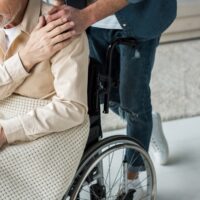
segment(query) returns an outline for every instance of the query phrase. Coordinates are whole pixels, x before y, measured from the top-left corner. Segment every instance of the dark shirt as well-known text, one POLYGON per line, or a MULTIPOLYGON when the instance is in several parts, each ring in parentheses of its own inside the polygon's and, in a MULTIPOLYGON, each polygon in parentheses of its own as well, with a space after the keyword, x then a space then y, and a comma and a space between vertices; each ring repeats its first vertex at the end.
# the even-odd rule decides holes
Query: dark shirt
MULTIPOLYGON (((116 13, 115 14, 118 20, 124 31, 125 31, 131 36, 139 38, 149 39, 159 37, 169 26, 174 20, 176 16, 177 8, 177 4, 176 0, 128 0, 128 4, 127 6, 116 13)), ((87 5, 87 1, 85 0, 68 0, 67 3, 75 7, 82 8, 87 5)))

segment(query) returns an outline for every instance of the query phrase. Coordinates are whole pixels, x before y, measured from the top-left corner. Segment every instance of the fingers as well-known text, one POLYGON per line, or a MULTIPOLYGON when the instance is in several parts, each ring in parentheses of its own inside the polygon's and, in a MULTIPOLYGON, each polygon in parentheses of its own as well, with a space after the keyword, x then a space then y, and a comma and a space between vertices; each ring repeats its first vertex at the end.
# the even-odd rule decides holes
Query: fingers
POLYGON ((55 6, 51 9, 48 11, 49 16, 50 15, 56 12, 65 8, 66 6, 67 5, 63 5, 59 6, 55 6))
POLYGON ((54 7, 50 10, 48 11, 48 15, 51 15, 60 10, 61 9, 57 6, 54 7))
MULTIPOLYGON (((55 12, 50 13, 52 14, 48 13, 49 15, 47 17, 47 23, 51 22, 52 21, 56 20, 63 17, 67 17, 67 13, 65 9, 58 9, 56 10, 52 10, 55 12)), ((62 6, 60 7, 62 8, 62 6)), ((56 8, 58 8, 57 6, 56 8)))
POLYGON ((62 25, 67 22, 67 18, 63 17, 65 18, 60 18, 47 24, 44 29, 45 29, 45 31, 49 32, 56 28, 57 27, 62 25))
POLYGON ((55 37, 53 38, 51 42, 53 42, 51 44, 56 46, 58 44, 68 40, 72 38, 75 34, 75 32, 74 31, 70 31, 65 33, 55 36, 57 37, 55 37))
POLYGON ((39 21, 37 25, 34 30, 38 30, 44 26, 45 26, 46 22, 45 17, 44 16, 40 16, 39 21))
POLYGON ((48 36, 51 38, 52 38, 58 35, 63 33, 64 32, 68 31, 74 27, 74 22, 66 22, 68 23, 64 23, 63 25, 58 26, 49 32, 48 36))

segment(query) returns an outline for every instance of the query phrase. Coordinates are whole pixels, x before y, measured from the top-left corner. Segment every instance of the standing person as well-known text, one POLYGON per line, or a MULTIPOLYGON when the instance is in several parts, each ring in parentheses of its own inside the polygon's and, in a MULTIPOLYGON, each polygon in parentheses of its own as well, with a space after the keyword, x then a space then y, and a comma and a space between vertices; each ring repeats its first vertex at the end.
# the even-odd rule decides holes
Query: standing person
MULTIPOLYGON (((151 94, 149 85, 157 46, 158 46, 160 37, 164 30, 172 23, 176 16, 176 0, 153 0, 149 1, 143 0, 99 0, 91 2, 84 8, 78 9, 65 5, 63 0, 54 0, 56 7, 49 12, 48 21, 52 21, 64 16, 75 24, 74 29, 75 35, 80 33, 90 27, 87 31, 90 45, 90 56, 96 59, 105 67, 106 59, 106 49, 111 42, 117 38, 122 37, 134 37, 137 42, 136 48, 128 46, 120 45, 117 49, 116 54, 113 59, 115 63, 114 67, 115 71, 120 71, 118 79, 120 83, 118 88, 112 88, 110 96, 110 108, 123 118, 127 120, 127 135, 140 141, 144 148, 148 151, 153 126, 152 117, 151 94)), ((157 146, 160 151, 158 155, 160 163, 166 163, 168 156, 168 151, 167 144, 160 125, 160 119, 158 115, 154 115, 155 125, 159 128, 153 138, 158 142, 157 146)), ((142 166, 139 158, 134 164, 129 167, 128 178, 129 180, 137 179, 138 173, 142 166)), ((127 160, 131 160, 134 152, 127 152, 127 160)), ((72 0, 73 6, 79 3, 72 0)))

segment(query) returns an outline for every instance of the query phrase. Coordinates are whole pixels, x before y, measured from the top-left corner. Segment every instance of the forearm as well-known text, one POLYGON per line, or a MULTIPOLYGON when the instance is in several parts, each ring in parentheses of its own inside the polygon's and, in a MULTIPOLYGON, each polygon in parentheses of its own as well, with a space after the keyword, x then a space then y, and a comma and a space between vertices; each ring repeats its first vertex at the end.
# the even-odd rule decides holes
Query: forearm
POLYGON ((88 16, 89 20, 89 24, 91 25, 96 22, 106 17, 115 13, 123 8, 128 5, 128 1, 126 0, 117 0, 119 1, 113 0, 99 0, 95 2, 94 2, 84 9, 83 10, 88 16))
MULTIPOLYGON (((112 15, 121 10, 129 4, 135 4, 146 0, 98 0, 85 7, 87 8, 81 9, 77 9, 70 6, 71 5, 67 6, 64 5, 55 7, 50 11, 48 12, 47 23, 49 23, 58 19, 64 17, 70 22, 73 22, 75 25, 72 30, 74 30, 74 31, 73 35, 77 35, 81 33, 87 29, 89 27, 98 21, 103 19, 108 16, 112 15)), ((54 0, 54 5, 60 5, 65 3, 61 0, 54 0)))
MULTIPOLYGON (((98 0, 93 3, 89 5, 85 8, 80 11, 83 13, 84 19, 84 23, 86 23, 88 27, 94 23, 106 17, 115 13, 123 8, 128 5, 128 0, 98 0)), ((56 6, 64 4, 64 1, 62 0, 54 0, 52 4, 56 6)))
POLYGON ((39 138, 52 133, 64 131, 79 125, 83 122, 87 114, 86 109, 84 106, 74 102, 66 101, 61 101, 57 98, 53 98, 55 99, 50 103, 45 106, 34 109, 23 115, 20 115, 13 118, 7 119, 0 119, 0 123, 5 133, 5 137, 9 144, 21 141, 21 142, 26 141, 32 141, 39 138))

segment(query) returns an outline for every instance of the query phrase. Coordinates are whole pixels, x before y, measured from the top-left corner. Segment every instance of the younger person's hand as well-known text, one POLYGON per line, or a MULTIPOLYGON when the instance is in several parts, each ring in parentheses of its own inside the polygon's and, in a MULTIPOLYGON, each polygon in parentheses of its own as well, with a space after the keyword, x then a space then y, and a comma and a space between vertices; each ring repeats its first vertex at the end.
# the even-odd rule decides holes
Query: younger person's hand
POLYGON ((78 35, 85 31, 92 23, 93 20, 91 16, 89 15, 87 10, 83 9, 77 9, 73 7, 65 5, 60 5, 62 6, 57 6, 52 8, 48 13, 47 19, 47 23, 49 23, 55 20, 57 20, 61 18, 66 18, 68 22, 73 22, 74 24, 73 30, 75 31, 75 35, 78 35))

